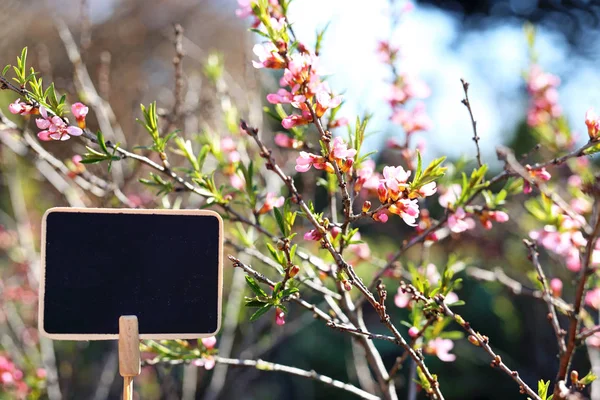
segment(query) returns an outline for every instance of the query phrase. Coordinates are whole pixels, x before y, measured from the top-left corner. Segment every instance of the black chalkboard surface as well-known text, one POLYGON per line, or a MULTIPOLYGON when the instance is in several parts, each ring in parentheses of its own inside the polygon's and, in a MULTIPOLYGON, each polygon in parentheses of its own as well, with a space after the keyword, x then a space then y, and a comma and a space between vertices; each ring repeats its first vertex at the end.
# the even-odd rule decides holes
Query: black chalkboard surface
POLYGON ((53 339, 84 340, 118 339, 118 318, 123 315, 138 316, 140 337, 144 339, 189 339, 213 335, 220 328, 222 280, 222 247, 223 235, 222 220, 216 212, 196 210, 145 210, 52 208, 44 216, 42 226, 42 270, 40 288, 39 326, 41 333, 53 339))

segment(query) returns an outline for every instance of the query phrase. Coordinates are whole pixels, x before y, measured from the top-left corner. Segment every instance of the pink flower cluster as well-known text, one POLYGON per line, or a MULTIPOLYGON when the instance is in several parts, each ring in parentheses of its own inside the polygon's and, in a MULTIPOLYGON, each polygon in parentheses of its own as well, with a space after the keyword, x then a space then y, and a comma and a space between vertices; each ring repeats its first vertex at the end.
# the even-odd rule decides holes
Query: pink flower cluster
MULTIPOLYGON (((67 125, 63 119, 57 116, 50 116, 45 108, 42 106, 38 109, 42 118, 36 118, 36 125, 41 130, 37 135, 40 140, 45 141, 55 140, 62 141, 68 140, 72 136, 79 136, 83 134, 82 129, 78 127, 67 125)), ((72 107, 73 114, 78 118, 82 118, 84 120, 87 113, 87 107, 82 108, 78 105, 84 106, 80 103, 76 103, 72 107)))
POLYGON ((538 127, 547 123, 561 116, 562 110, 558 102, 558 93, 557 88, 560 83, 560 79, 556 76, 543 71, 540 66, 534 64, 531 66, 527 80, 527 89, 531 97, 531 101, 529 107, 527 115, 527 123, 532 127, 538 127))
MULTIPOLYGON (((410 100, 417 99, 425 99, 431 95, 431 91, 427 84, 414 75, 404 72, 396 75, 394 81, 390 86, 386 98, 392 109, 391 121, 401 126, 407 135, 420 131, 430 130, 432 126, 432 122, 426 112, 424 102, 417 102, 412 110, 407 109, 407 104, 410 100)), ((386 41, 379 41, 377 53, 378 52, 380 59, 384 62, 393 66, 398 54, 398 49, 386 41)))
MULTIPOLYGON (((551 179, 551 175, 545 168, 537 169, 533 170, 530 165, 526 165, 525 167, 532 179, 538 179, 542 181, 548 181, 551 179)), ((523 193, 528 194, 532 192, 532 188, 530 183, 524 179, 523 188, 523 193)))
MULTIPOLYGON (((23 379, 24 377, 23 371, 21 370, 11 361, 7 357, 0 355, 0 392, 14 393, 19 398, 25 398, 25 397, 29 391, 29 388, 23 379)), ((38 376, 45 372, 42 368, 38 373, 38 376)))
POLYGON ((408 226, 416 226, 416 219, 419 215, 419 209, 416 197, 418 196, 425 197, 433 195, 437 190, 435 182, 431 182, 419 188, 416 193, 410 191, 410 186, 407 179, 411 176, 411 171, 406 171, 400 166, 395 167, 391 166, 385 166, 383 172, 383 177, 380 181, 377 188, 377 192, 379 199, 382 204, 391 203, 388 209, 390 213, 399 215, 408 226))
MULTIPOLYGON (((584 218, 573 219, 565 215, 561 215, 559 226, 547 225, 540 230, 530 232, 529 236, 534 240, 545 248, 562 257, 568 269, 574 272, 578 272, 581 268, 580 249, 587 245, 587 241, 582 234, 581 229, 585 222, 584 218)), ((596 265, 600 263, 600 242, 592 255, 592 265, 596 265)), ((557 206, 552 207, 557 211, 557 206)))
MULTIPOLYGON (((211 355, 205 355, 201 358, 193 361, 193 365, 199 367, 203 367, 207 370, 213 369, 215 365, 215 358, 211 355)), ((215 346, 217 341, 215 336, 210 336, 212 337, 202 338, 201 341, 202 345, 208 350, 212 350, 215 346)))
MULTIPOLYGON (((467 211, 462 207, 457 207, 449 216, 447 222, 448 227, 451 232, 458 233, 464 232, 475 228, 475 221, 467 211)), ((509 221, 509 216, 506 212, 497 210, 483 210, 477 213, 483 227, 488 230, 492 228, 492 222, 503 223, 509 221)), ((438 199, 440 206, 451 209, 461 196, 462 188, 460 184, 451 184, 446 190, 438 199)))
POLYGON ((303 151, 300 152, 296 160, 295 170, 299 172, 307 172, 312 167, 318 170, 324 170, 330 173, 334 173, 335 171, 332 163, 335 163, 342 172, 348 172, 354 163, 354 158, 357 153, 355 149, 349 149, 343 139, 339 136, 334 138, 328 158, 303 151))
POLYGON ((258 212, 258 214, 265 214, 269 212, 274 208, 278 208, 284 205, 285 200, 283 196, 277 196, 273 193, 269 192, 267 194, 263 205, 258 212))
POLYGON ((8 108, 9 108, 10 113, 17 115, 27 115, 31 114, 34 110, 33 106, 32 106, 25 102, 21 102, 19 98, 13 103, 9 104, 8 108))

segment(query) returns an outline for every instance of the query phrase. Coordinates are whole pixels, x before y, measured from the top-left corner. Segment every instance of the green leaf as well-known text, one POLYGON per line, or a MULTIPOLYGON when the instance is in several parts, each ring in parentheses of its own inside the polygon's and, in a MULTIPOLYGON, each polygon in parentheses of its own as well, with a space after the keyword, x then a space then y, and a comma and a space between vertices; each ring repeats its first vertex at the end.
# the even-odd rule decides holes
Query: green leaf
POLYGON ((263 290, 253 278, 249 276, 246 276, 245 278, 248 285, 254 293, 258 296, 267 297, 267 293, 263 290))
POLYGON ((280 297, 283 298, 288 297, 295 293, 299 292, 299 289, 295 287, 291 288, 289 288, 284 290, 280 293, 280 297))
POLYGON ((587 375, 579 380, 580 383, 584 385, 588 385, 595 381, 597 378, 597 377, 594 373, 590 371, 587 375))
POLYGON ((544 380, 540 380, 539 382, 538 380, 538 395, 540 396, 541 400, 548 400, 547 395, 548 397, 548 391, 550 383, 550 381, 545 382, 544 380))
POLYGON ((251 322, 256 320, 266 313, 271 309, 272 305, 270 304, 265 304, 265 305, 258 309, 250 318, 250 320, 251 322))
POLYGON ((281 232, 284 237, 287 236, 287 232, 286 227, 283 216, 278 208, 273 208, 273 209, 278 226, 281 232))
POLYGON ((2 72, 2 75, 6 75, 6 74, 10 68, 12 66, 9 64, 5 66, 2 72))
POLYGON ((260 300, 257 298, 246 298, 245 301, 246 301, 245 304, 246 307, 255 307, 253 308, 263 307, 266 303, 265 302, 260 300))

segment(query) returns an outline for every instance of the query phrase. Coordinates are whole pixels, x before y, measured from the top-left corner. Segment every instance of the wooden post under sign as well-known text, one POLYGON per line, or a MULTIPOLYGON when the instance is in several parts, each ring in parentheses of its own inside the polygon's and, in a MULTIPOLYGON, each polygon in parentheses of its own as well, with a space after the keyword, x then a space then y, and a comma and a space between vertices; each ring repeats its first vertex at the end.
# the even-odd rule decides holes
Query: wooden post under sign
POLYGON ((118 342, 119 370, 120 374, 124 379, 123 400, 133 400, 133 378, 141 373, 141 364, 139 344, 140 339, 139 335, 138 320, 136 316, 121 316, 119 319, 119 337, 118 342))

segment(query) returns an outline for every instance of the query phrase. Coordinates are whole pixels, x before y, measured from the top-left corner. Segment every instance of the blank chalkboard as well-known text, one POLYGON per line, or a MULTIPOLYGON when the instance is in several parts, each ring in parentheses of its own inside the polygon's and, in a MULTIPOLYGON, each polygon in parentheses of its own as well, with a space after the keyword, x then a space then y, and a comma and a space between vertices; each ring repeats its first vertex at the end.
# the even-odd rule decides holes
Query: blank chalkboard
POLYGON ((143 210, 54 208, 44 214, 42 226, 42 278, 40 284, 39 328, 42 334, 54 339, 83 340, 117 339, 119 316, 134 315, 138 317, 140 337, 144 339, 189 339, 214 335, 220 328, 222 283, 222 249, 223 233, 222 220, 216 212, 196 210, 143 210))

